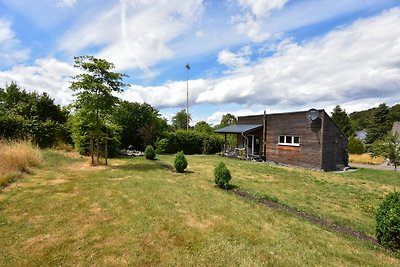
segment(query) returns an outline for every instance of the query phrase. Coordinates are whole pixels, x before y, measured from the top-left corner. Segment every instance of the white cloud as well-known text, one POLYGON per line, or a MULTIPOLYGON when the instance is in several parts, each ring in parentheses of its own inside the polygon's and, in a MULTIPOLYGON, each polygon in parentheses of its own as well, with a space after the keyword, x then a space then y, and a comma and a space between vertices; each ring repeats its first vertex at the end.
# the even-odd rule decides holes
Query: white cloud
POLYGON ((375 17, 358 21, 351 25, 336 30, 322 37, 300 44, 286 40, 279 45, 277 51, 273 56, 262 60, 251 68, 244 69, 242 73, 226 77, 223 82, 216 82, 212 89, 201 93, 197 99, 198 103, 220 103, 229 102, 255 104, 273 106, 277 109, 295 107, 329 106, 334 103, 343 104, 353 101, 375 103, 377 98, 392 103, 400 101, 400 26, 400 9, 397 8, 375 17))
MULTIPOLYGON (((186 102, 186 93, 187 85, 186 81, 173 81, 160 86, 148 86, 132 85, 128 88, 122 93, 119 95, 122 99, 133 102, 146 102, 158 108, 177 107, 184 107, 186 102)), ((203 79, 196 80, 189 80, 189 99, 190 105, 194 104, 198 96, 201 92, 205 90, 210 89, 210 85, 208 81, 203 79)))
POLYGON ((220 123, 223 116, 224 115, 228 113, 229 113, 237 117, 239 116, 243 116, 256 115, 263 114, 264 111, 263 110, 259 110, 255 111, 250 109, 246 109, 234 110, 227 109, 223 111, 219 111, 215 112, 209 116, 205 119, 206 122, 212 125, 216 125, 220 123))
POLYGON ((76 4, 76 0, 59 0, 59 5, 64 6, 71 8, 75 6, 76 4))
POLYGON ((37 91, 40 93, 47 92, 49 96, 55 99, 56 103, 63 105, 70 104, 73 98, 72 96, 73 92, 69 88, 70 77, 75 76, 77 73, 75 69, 70 65, 52 58, 42 58, 36 60, 32 66, 21 65, 17 65, 6 71, 0 72, 0 79, 3 84, 0 84, 1 87, 4 87, 6 83, 16 82, 20 87, 28 91, 37 91))
POLYGON ((264 41, 270 37, 271 33, 267 32, 263 29, 263 25, 265 18, 269 16, 272 11, 282 9, 289 0, 272 0, 268 1, 262 0, 238 0, 238 4, 245 13, 244 15, 238 15, 233 18, 233 21, 237 23, 236 27, 237 31, 241 34, 247 35, 251 41, 256 42, 260 42, 264 41))
POLYGON ((219 63, 227 66, 230 68, 235 69, 240 68, 244 66, 250 62, 250 60, 249 56, 252 54, 250 46, 243 46, 236 54, 231 52, 229 49, 225 49, 219 52, 218 57, 218 59, 217 59, 219 63))
POLYGON ((87 14, 86 19, 78 22, 76 26, 71 29, 60 42, 61 49, 72 53, 97 46, 100 48, 96 56, 103 58, 115 63, 119 69, 123 69, 138 68, 145 72, 150 72, 149 67, 158 63, 162 60, 170 59, 174 56, 175 52, 168 44, 186 31, 190 26, 202 13, 202 0, 191 0, 183 2, 179 0, 169 1, 143 1, 121 0, 118 5, 101 12, 96 10, 97 14, 87 14))
POLYGON ((30 53, 28 49, 22 48, 20 42, 16 37, 14 32, 12 31, 11 26, 12 26, 11 21, 4 19, 0 19, 0 66, 4 66, 11 65, 18 62, 28 59, 30 53))
POLYGON ((257 18, 267 16, 274 10, 278 9, 282 9, 284 6, 288 1, 289 0, 238 0, 238 4, 243 8, 246 9, 250 9, 252 14, 257 18))

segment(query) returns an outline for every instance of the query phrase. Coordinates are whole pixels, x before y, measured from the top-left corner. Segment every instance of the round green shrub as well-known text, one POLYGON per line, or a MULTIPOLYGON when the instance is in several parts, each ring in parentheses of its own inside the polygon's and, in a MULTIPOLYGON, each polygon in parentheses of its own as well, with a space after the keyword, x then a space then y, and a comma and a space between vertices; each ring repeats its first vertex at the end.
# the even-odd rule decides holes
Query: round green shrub
POLYGON ((155 159, 156 155, 154 148, 150 145, 146 147, 144 154, 146 159, 153 160, 155 159))
POLYGON ((348 152, 351 154, 361 154, 365 153, 365 147, 362 141, 359 140, 354 137, 350 137, 348 140, 348 152))
POLYGON ((229 182, 231 179, 231 173, 223 162, 220 162, 216 167, 214 171, 214 176, 216 185, 220 188, 224 189, 228 189, 229 187, 229 182))
POLYGON ((158 154, 164 154, 169 153, 169 139, 165 138, 162 139, 161 139, 157 142, 156 146, 156 150, 158 154))
POLYGON ((380 244, 387 248, 395 250, 400 250, 400 192, 393 192, 388 194, 384 200, 379 207, 376 214, 376 236, 380 244))
POLYGON ((183 173, 186 168, 188 164, 187 160, 183 152, 184 151, 179 151, 181 152, 178 152, 175 158, 174 165, 175 168, 177 172, 182 173, 183 173))

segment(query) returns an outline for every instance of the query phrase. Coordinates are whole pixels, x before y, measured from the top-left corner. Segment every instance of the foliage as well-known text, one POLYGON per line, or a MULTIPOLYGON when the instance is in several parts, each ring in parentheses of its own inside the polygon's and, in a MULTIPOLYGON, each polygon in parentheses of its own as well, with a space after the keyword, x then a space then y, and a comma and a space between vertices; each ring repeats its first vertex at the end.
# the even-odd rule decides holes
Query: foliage
POLYGON ((348 152, 351 154, 361 154, 365 153, 365 147, 363 143, 363 142, 358 139, 354 137, 350 137, 348 140, 348 152))
MULTIPOLYGON (((84 110, 77 110, 71 118, 68 123, 70 128, 75 150, 79 152, 82 155, 88 155, 90 151, 90 140, 89 135, 95 127, 96 122, 93 113, 86 114, 84 110)), ((120 146, 120 138, 121 126, 115 123, 111 116, 107 116, 103 121, 103 125, 99 130, 107 134, 107 138, 108 156, 112 156, 116 154, 116 152, 120 146)), ((102 149, 105 147, 101 146, 100 148, 102 149)))
POLYGON ((164 153, 171 154, 181 151, 188 155, 195 154, 211 154, 215 153, 220 152, 223 145, 224 141, 222 137, 217 135, 209 135, 202 133, 191 131, 180 130, 175 132, 166 133, 163 137, 157 144, 157 151, 162 154, 164 153))
POLYGON ((200 121, 196 123, 194 127, 194 131, 202 133, 211 134, 213 133, 213 130, 211 126, 205 121, 200 121))
MULTIPOLYGON (((187 114, 185 109, 179 111, 173 116, 172 121, 172 127, 176 130, 183 130, 187 129, 187 114)), ((189 124, 191 120, 191 115, 189 113, 189 124)))
POLYGON ((108 134, 108 150, 110 155, 114 154, 120 142, 119 132, 121 127, 114 122, 111 116, 114 108, 118 102, 118 98, 113 95, 113 93, 120 92, 125 85, 121 80, 127 75, 111 71, 115 68, 114 64, 110 63, 103 59, 98 59, 90 56, 75 57, 75 63, 74 67, 79 69, 83 72, 75 76, 70 86, 71 90, 75 91, 76 100, 73 104, 75 111, 71 126, 72 136, 77 150, 82 154, 87 154, 89 149, 89 134, 102 132, 108 134))
POLYGON ((383 103, 378 106, 374 111, 372 116, 372 120, 370 125, 367 129, 366 143, 372 144, 375 140, 382 139, 391 129, 392 125, 388 119, 389 111, 389 107, 385 104, 383 103))
POLYGON ((387 195, 377 210, 376 217, 376 236, 380 244, 387 248, 400 250, 400 192, 392 192, 387 195))
POLYGON ((209 136, 204 136, 203 143, 203 154, 215 154, 221 152, 223 147, 224 141, 223 137, 219 135, 207 135, 209 136))
POLYGON ((351 137, 355 135, 355 127, 353 123, 348 115, 345 110, 341 109, 341 108, 338 104, 331 113, 331 117, 333 121, 336 125, 347 137, 351 137))
POLYGON ((228 114, 224 114, 222 117, 220 124, 221 125, 224 127, 231 125, 237 124, 236 123, 237 121, 237 117, 231 114, 232 113, 226 113, 228 114))
POLYGON ((223 162, 221 162, 215 167, 214 174, 214 180, 216 185, 220 188, 224 189, 228 189, 229 187, 229 182, 231 179, 231 174, 229 170, 223 162))
POLYGON ((67 119, 67 111, 63 109, 58 105, 54 104, 54 100, 49 97, 46 93, 40 94, 36 92, 27 92, 19 87, 14 82, 10 85, 7 85, 5 89, 0 89, 0 137, 8 139, 29 138, 41 147, 51 147, 57 142, 69 142, 70 138, 68 129, 64 126, 67 119))
POLYGON ((169 140, 168 138, 164 138, 159 140, 158 140, 156 144, 156 152, 159 154, 164 154, 169 153, 169 140))
POLYGON ((146 159, 153 160, 155 159, 156 155, 154 148, 150 145, 148 146, 147 146, 144 152, 144 155, 146 159))
POLYGON ((376 140, 372 145, 372 155, 375 156, 382 156, 389 160, 390 163, 394 165, 396 171, 397 167, 400 163, 400 144, 397 143, 397 139, 398 139, 397 135, 394 135, 390 133, 384 139, 380 140, 376 140))
POLYGON ((142 104, 134 102, 122 101, 116 108, 112 119, 121 126, 121 146, 125 148, 131 145, 136 149, 142 151, 148 145, 154 145, 157 137, 167 130, 167 124, 166 120, 162 118, 157 109, 146 103, 142 103, 142 104))
POLYGON ((183 173, 185 169, 186 169, 188 164, 187 160, 183 151, 181 151, 177 153, 174 161, 174 166, 176 171, 180 173, 183 173))

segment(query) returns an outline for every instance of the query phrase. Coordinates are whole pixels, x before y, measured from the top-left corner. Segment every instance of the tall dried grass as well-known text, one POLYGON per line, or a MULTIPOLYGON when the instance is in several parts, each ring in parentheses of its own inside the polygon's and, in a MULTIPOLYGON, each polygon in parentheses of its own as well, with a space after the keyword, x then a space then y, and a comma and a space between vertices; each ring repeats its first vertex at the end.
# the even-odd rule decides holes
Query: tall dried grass
POLYGON ((386 160, 382 157, 372 157, 368 154, 367 153, 359 155, 355 154, 350 154, 349 157, 349 162, 352 163, 368 164, 373 165, 379 165, 384 163, 385 161, 386 160))
POLYGON ((23 173, 28 173, 32 170, 30 168, 39 164, 42 162, 42 157, 38 147, 34 146, 30 141, 12 141, 8 142, 0 139, 0 187, 7 185, 23 173))

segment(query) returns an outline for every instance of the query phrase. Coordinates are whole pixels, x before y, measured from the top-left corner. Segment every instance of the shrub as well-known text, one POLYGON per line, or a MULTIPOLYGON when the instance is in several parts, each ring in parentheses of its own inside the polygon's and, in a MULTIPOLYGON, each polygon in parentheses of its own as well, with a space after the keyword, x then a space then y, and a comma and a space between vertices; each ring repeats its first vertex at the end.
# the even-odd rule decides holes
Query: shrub
POLYGON ((350 137, 348 141, 348 150, 350 154, 361 154, 365 153, 365 149, 364 144, 360 140, 353 137, 350 137))
POLYGON ((156 143, 156 151, 158 154, 162 154, 169 153, 169 139, 165 138, 161 139, 156 143))
POLYGON ((182 173, 183 173, 186 168, 188 164, 188 163, 184 154, 183 151, 179 151, 181 152, 178 152, 175 158, 174 165, 177 172, 182 173))
POLYGON ((388 194, 384 200, 379 207, 376 214, 376 236, 380 244, 387 248, 392 249, 400 249, 400 192, 394 192, 389 194, 388 194))
POLYGON ((146 147, 145 150, 144 154, 146 158, 146 159, 153 160, 155 159, 156 155, 154 148, 150 145, 146 147))
POLYGON ((224 189, 228 189, 229 187, 229 182, 231 179, 231 173, 223 162, 220 162, 216 167, 214 171, 214 176, 216 185, 220 188, 224 189))
POLYGON ((224 140, 222 136, 212 135, 208 135, 210 136, 205 136, 203 142, 203 153, 206 154, 215 154, 222 151, 223 143, 224 145, 224 140))

